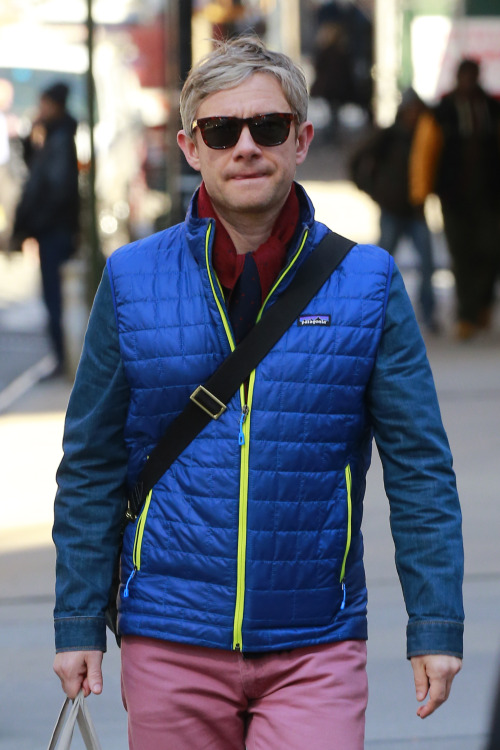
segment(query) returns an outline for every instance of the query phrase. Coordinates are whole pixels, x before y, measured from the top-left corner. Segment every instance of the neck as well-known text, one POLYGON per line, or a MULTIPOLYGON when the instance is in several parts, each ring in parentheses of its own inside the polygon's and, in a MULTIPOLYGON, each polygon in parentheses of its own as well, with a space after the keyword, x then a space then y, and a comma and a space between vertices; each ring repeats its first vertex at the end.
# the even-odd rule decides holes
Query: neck
POLYGON ((229 217, 217 211, 217 216, 227 231, 234 245, 237 254, 241 255, 254 251, 258 248, 268 239, 272 232, 273 227, 278 217, 282 207, 270 215, 264 217, 260 214, 257 216, 243 216, 229 217))
MULTIPOLYGON (((227 206, 209 198, 204 182, 200 189, 198 204, 201 217, 213 216, 220 223, 227 233, 238 255, 243 255, 255 251, 265 243, 271 237, 281 213, 290 198, 292 187, 288 193, 279 203, 266 211, 258 210, 250 211, 228 210, 227 206)), ((287 226, 293 224, 294 229, 297 222, 299 207, 297 198, 293 189, 293 201, 284 220, 287 226)), ((279 231, 283 234, 283 228, 279 231)))
POLYGON ((232 241, 237 255, 245 255, 253 252, 263 244, 271 235, 276 220, 280 214, 288 196, 285 196, 283 203, 272 211, 264 215, 260 212, 253 214, 241 214, 237 212, 228 212, 223 210, 219 210, 218 206, 214 203, 214 207, 217 213, 217 217, 221 222, 232 241))

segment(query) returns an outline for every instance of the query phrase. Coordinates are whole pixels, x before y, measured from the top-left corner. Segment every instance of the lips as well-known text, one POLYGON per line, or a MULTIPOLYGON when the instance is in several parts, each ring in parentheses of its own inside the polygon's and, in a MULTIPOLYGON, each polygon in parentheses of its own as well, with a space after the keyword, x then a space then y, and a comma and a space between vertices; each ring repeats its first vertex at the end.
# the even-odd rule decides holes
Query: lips
POLYGON ((256 179, 268 176, 267 173, 249 173, 247 174, 240 174, 232 175, 230 179, 237 180, 247 180, 256 179))

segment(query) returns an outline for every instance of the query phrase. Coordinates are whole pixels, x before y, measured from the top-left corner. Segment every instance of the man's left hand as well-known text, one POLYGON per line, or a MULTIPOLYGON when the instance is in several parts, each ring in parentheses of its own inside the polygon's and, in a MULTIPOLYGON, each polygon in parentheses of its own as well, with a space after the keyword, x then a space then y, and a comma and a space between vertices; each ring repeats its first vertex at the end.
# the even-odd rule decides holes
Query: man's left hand
POLYGON ((411 662, 414 674, 417 701, 424 701, 428 694, 429 699, 426 704, 420 706, 417 711, 417 715, 423 719, 433 713, 440 705, 446 701, 449 695, 453 679, 460 670, 462 665, 462 660, 453 656, 432 654, 412 657, 411 662))

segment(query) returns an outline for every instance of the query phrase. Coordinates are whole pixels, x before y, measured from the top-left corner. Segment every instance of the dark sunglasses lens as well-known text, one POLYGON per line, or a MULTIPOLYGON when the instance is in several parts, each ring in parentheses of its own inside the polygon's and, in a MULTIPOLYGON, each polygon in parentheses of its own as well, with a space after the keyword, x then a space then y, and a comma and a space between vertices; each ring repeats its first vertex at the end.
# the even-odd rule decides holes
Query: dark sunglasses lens
POLYGON ((234 117, 215 117, 203 118, 197 122, 203 139, 206 145, 213 149, 226 149, 235 146, 239 139, 244 124, 248 124, 252 137, 256 143, 262 146, 279 146, 287 140, 293 115, 286 113, 274 113, 246 119, 242 119, 234 117))
POLYGON ((241 123, 237 119, 221 118, 214 118, 211 120, 206 119, 204 122, 200 122, 199 125, 203 139, 207 146, 213 149, 223 149, 232 147, 237 143, 242 127, 241 123))
POLYGON ((275 146, 280 145, 286 141, 289 135, 291 120, 277 115, 266 115, 250 124, 250 131, 253 138, 256 143, 263 146, 275 146))

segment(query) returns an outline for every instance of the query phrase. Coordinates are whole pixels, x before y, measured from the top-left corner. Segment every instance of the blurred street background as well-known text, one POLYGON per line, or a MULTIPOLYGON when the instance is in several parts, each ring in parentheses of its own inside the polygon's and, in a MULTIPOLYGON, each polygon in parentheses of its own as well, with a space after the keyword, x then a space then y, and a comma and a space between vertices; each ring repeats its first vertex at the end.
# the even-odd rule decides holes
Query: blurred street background
MULTIPOLYGON (((336 231, 360 242, 378 242, 380 208, 350 180, 349 156, 375 127, 392 124, 404 90, 412 86, 429 105, 452 87, 456 62, 466 54, 483 60, 483 84, 490 94, 500 97, 500 3, 494 0, 379 0, 324 2, 313 0, 221 0, 217 2, 173 0, 71 0, 4 0, 0 12, 0 142, 3 116, 8 138, 0 148, 0 450, 2 475, 0 501, 0 750, 30 750, 47 745, 63 696, 52 669, 53 647, 54 554, 50 536, 56 469, 60 459, 64 417, 92 300, 105 258, 118 246, 180 220, 198 177, 185 168, 175 145, 179 85, 192 62, 210 48, 210 39, 254 29, 272 48, 281 49, 302 65, 312 86, 316 45, 322 14, 344 14, 352 23, 353 62, 350 95, 334 113, 322 97, 312 97, 310 114, 317 131, 309 156, 297 175, 314 202, 318 217, 336 231), (36 245, 26 243, 21 253, 10 247, 13 213, 25 176, 19 139, 28 133, 40 90, 60 79, 71 87, 69 107, 79 122, 77 137, 83 224, 77 254, 63 267, 64 333, 68 357, 65 376, 49 378, 54 365, 40 290, 40 271, 36 245)), ((412 673, 405 659, 405 610, 395 568, 381 468, 376 451, 369 476, 364 525, 369 596, 369 701, 366 741, 368 750, 483 750, 500 662, 499 454, 500 450, 500 306, 494 308, 491 326, 469 341, 455 340, 455 288, 438 199, 432 196, 424 206, 434 245, 437 332, 422 328, 454 457, 463 510, 466 553, 465 601, 466 613, 465 661, 448 703, 423 723, 417 718, 412 673)), ((110 637, 104 668, 104 696, 90 699, 90 707, 104 750, 126 750, 126 716, 120 701, 119 651, 110 637)), ((419 260, 410 242, 402 241, 395 256, 418 313, 419 260)))

